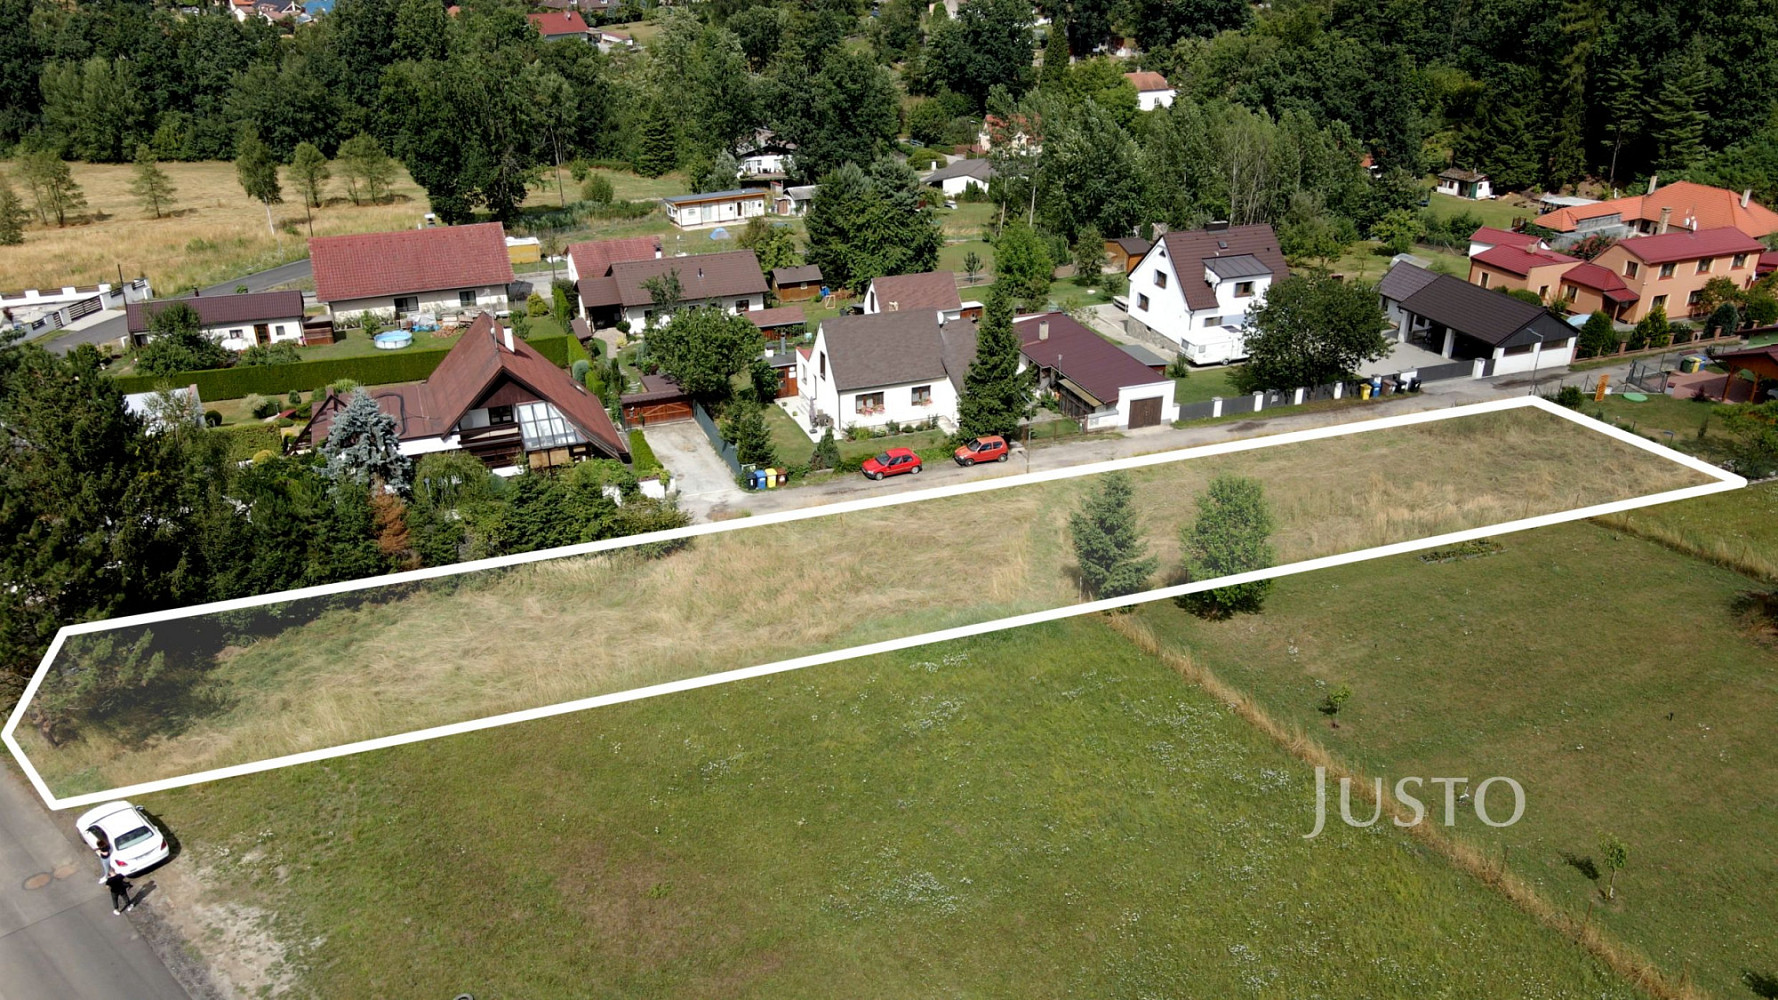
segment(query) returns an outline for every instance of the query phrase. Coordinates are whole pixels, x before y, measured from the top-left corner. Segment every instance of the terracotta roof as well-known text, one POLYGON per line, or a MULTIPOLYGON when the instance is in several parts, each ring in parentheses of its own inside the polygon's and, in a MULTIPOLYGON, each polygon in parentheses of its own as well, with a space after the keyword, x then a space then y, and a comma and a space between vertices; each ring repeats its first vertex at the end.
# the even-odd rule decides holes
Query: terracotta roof
POLYGON ((586 34, 588 27, 578 11, 549 11, 527 15, 529 20, 538 29, 540 34, 546 37, 561 35, 586 34))
POLYGON ((514 280, 502 225, 498 222, 310 239, 309 244, 317 298, 327 302, 410 294, 419 292, 508 285, 514 280))
POLYGON ((1617 245, 1644 261, 1653 264, 1658 264, 1735 254, 1761 254, 1767 249, 1759 241, 1735 228, 1717 228, 1694 232, 1682 230, 1654 236, 1645 236, 1621 241, 1617 245))
POLYGON ((657 235, 583 242, 569 245, 566 250, 574 266, 577 278, 596 278, 608 275, 611 267, 615 262, 654 259, 660 250, 660 239, 657 235))
POLYGON ((787 306, 747 311, 744 315, 758 327, 764 330, 770 328, 805 323, 805 315, 803 309, 799 306, 787 306))
POLYGON ((129 333, 147 332, 150 317, 171 303, 178 302, 190 305, 197 313, 203 326, 218 326, 293 319, 300 321, 304 313, 302 293, 297 291, 279 291, 258 293, 197 296, 125 304, 126 324, 129 333))
POLYGON ((932 381, 949 377, 943 360, 945 345, 935 313, 921 311, 844 316, 823 320, 819 331, 829 358, 829 369, 839 391, 932 381))
POLYGON ((1174 266, 1187 305, 1194 310, 1217 308, 1214 289, 1202 280, 1203 261, 1210 258, 1240 255, 1251 255, 1270 268, 1274 282, 1288 277, 1289 271, 1271 226, 1262 223, 1219 230, 1200 230, 1168 233, 1161 240, 1174 266))
MULTIPOLYGON (((505 348, 505 331, 490 314, 483 314, 472 324, 425 382, 385 385, 368 390, 383 411, 397 418, 400 439, 447 436, 466 414, 504 382, 516 382, 538 398, 552 403, 588 442, 610 457, 624 458, 629 449, 601 405, 587 390, 520 338, 512 337, 512 350, 505 348)), ((315 444, 326 438, 334 415, 344 402, 331 392, 300 435, 301 439, 315 444)))
POLYGON ((1494 247, 1503 246, 1514 247, 1527 250, 1537 246, 1540 242, 1539 237, 1488 226, 1482 226, 1469 236, 1469 241, 1473 243, 1483 243, 1494 247))
POLYGON ((870 288, 875 291, 878 312, 904 311, 920 309, 943 310, 959 310, 961 306, 954 271, 934 271, 914 274, 876 277, 870 288))
POLYGON ((1778 231, 1778 213, 1750 200, 1745 208, 1740 205, 1740 193, 1687 181, 1678 181, 1656 189, 1653 193, 1608 200, 1587 205, 1567 207, 1539 216, 1534 220, 1537 225, 1564 232, 1574 231, 1582 220, 1617 214, 1627 222, 1641 221, 1658 222, 1663 208, 1670 209, 1669 225, 1700 230, 1734 227, 1751 236, 1760 237, 1778 231))
POLYGON ((1762 275, 1778 269, 1778 251, 1767 251, 1762 253, 1756 264, 1756 272, 1762 275))
MULTIPOLYGON (((617 262, 611 266, 611 279, 615 282, 619 300, 625 307, 649 304, 652 299, 643 282, 677 270, 682 288, 683 302, 695 302, 716 297, 762 294, 768 289, 755 253, 749 249, 679 257, 617 262)), ((583 282, 583 301, 586 295, 583 282)))
POLYGON ((1123 387, 1153 384, 1163 380, 1151 368, 1063 313, 1056 312, 1034 317, 1014 323, 1022 342, 1021 351, 1033 364, 1054 369, 1106 404, 1115 404, 1123 387), (1039 339, 1039 328, 1045 322, 1049 328, 1047 338, 1039 339))
POLYGON ((1404 310, 1495 347, 1510 347, 1533 343, 1541 339, 1549 341, 1565 340, 1574 336, 1573 329, 1542 307, 1528 303, 1498 291, 1488 290, 1453 277, 1436 274, 1425 286, 1400 302, 1404 310))
POLYGON ((772 282, 775 287, 782 287, 788 285, 809 282, 819 282, 823 280, 820 268, 816 265, 808 264, 799 266, 780 268, 775 269, 771 272, 772 282))
POLYGON ((1158 72, 1146 71, 1123 73, 1124 78, 1130 82, 1139 92, 1161 91, 1173 89, 1164 76, 1158 72))
POLYGON ((1582 262, 1562 274, 1563 281, 1600 292, 1604 296, 1618 302, 1635 301, 1639 296, 1629 288, 1615 271, 1590 262, 1582 262))
POLYGON ((1579 263, 1581 259, 1550 250, 1529 251, 1512 246, 1499 245, 1474 255, 1472 261, 1520 276, 1528 275, 1532 268, 1579 263))

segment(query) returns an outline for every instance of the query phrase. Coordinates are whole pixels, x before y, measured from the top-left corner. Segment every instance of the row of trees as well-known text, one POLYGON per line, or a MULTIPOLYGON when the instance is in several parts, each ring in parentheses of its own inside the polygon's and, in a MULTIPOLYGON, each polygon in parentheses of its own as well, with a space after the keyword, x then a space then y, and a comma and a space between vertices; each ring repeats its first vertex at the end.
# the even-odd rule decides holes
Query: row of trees
MULTIPOLYGON (((411 469, 395 448, 392 422, 362 393, 351 400, 319 455, 283 457, 268 449, 243 465, 236 432, 205 427, 175 406, 147 420, 130 412, 90 346, 61 357, 10 341, 0 347, 0 420, 7 446, 0 449, 0 687, 15 698, 60 625, 256 594, 684 524, 677 509, 636 495, 634 479, 620 463, 585 463, 558 477, 525 474, 503 481, 467 455, 429 456, 411 469), (626 496, 621 508, 603 496, 603 486, 614 485, 626 496)), ((121 675, 93 688, 95 699, 130 679, 121 675)))
MULTIPOLYGON (((1178 583, 1205 581, 1266 569, 1274 564, 1275 555, 1269 539, 1276 526, 1260 483, 1252 478, 1225 474, 1213 478, 1196 500, 1197 516, 1179 532, 1183 557, 1178 583)), ((1158 566, 1142 535, 1134 485, 1127 472, 1105 473, 1068 522, 1081 584, 1089 595, 1101 599, 1124 597, 1149 589, 1158 566)), ((1237 613, 1259 613, 1272 585, 1268 579, 1195 592, 1179 598, 1180 605, 1208 618, 1226 618, 1237 613)))

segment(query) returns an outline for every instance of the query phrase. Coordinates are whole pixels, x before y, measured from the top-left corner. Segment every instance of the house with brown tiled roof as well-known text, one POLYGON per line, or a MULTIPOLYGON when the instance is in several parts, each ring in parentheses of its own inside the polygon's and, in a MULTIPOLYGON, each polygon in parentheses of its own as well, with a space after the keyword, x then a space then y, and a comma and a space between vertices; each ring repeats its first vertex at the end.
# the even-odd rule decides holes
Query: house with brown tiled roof
POLYGON ((1694 231, 1732 227, 1755 239, 1778 232, 1778 213, 1752 200, 1750 189, 1739 193, 1684 180, 1661 186, 1658 177, 1651 178, 1648 193, 1562 208, 1536 217, 1534 223, 1563 235, 1551 242, 1559 247, 1593 234, 1621 238, 1661 234, 1675 229, 1694 231))
POLYGON ((1486 174, 1470 169, 1452 167, 1441 171, 1437 178, 1437 191, 1442 194, 1472 200, 1486 200, 1494 197, 1490 180, 1486 174))
POLYGON ((593 278, 583 277, 576 283, 582 307, 589 321, 601 329, 626 319, 633 328, 641 328, 653 318, 654 305, 648 282, 676 273, 681 287, 680 308, 708 306, 739 314, 763 308, 767 285, 754 251, 740 250, 715 253, 615 262, 605 277, 593 278))
POLYGON ((1175 396, 1176 383, 1063 313, 1055 312, 1020 319, 1013 325, 1021 340, 1021 351, 1027 364, 1037 370, 1037 391, 1055 394, 1063 413, 1080 422, 1085 430, 1125 430, 1170 423, 1179 416, 1175 396))
POLYGON ((1290 274, 1272 227, 1264 224, 1237 226, 1216 222, 1202 230, 1166 233, 1130 272, 1128 317, 1164 340, 1177 346, 1188 361, 1197 364, 1223 363, 1245 357, 1244 329, 1250 309, 1264 302, 1267 289, 1290 274))
POLYGON ((568 40, 586 42, 590 40, 588 27, 578 10, 557 11, 556 10, 527 14, 528 19, 545 41, 568 40))
POLYGON ((1161 73, 1150 71, 1137 71, 1123 74, 1125 79, 1130 82, 1137 92, 1139 110, 1146 111, 1172 106, 1177 91, 1161 73))
MULTIPOLYGON (((568 465, 589 458, 629 459, 628 447, 600 402, 581 385, 487 313, 474 322, 426 381, 377 386, 368 390, 382 411, 395 419, 402 454, 412 456, 460 449, 476 456, 497 473, 510 476, 526 467, 541 469, 568 465)), ((298 446, 314 447, 324 441, 348 398, 331 391, 313 407, 311 420, 298 435, 298 446)))
POLYGON ((484 311, 497 312, 508 308, 508 287, 514 279, 502 224, 496 222, 309 239, 309 247, 317 297, 339 322, 367 312, 389 319, 423 314, 469 318, 484 311))
POLYGON ((864 315, 921 310, 936 313, 940 322, 960 317, 963 307, 958 291, 955 272, 939 271, 904 275, 882 276, 872 280, 863 298, 864 315))
POLYGON ((892 422, 905 425, 937 420, 941 425, 954 426, 965 374, 975 355, 976 326, 969 320, 940 321, 935 311, 923 309, 867 315, 848 315, 822 321, 807 355, 798 352, 796 379, 801 405, 791 411, 818 424, 829 419, 837 434, 852 426, 880 427, 892 422))
POLYGON ((201 333, 230 350, 243 351, 253 346, 287 342, 302 342, 304 309, 301 291, 275 291, 244 294, 203 295, 125 304, 126 328, 134 344, 140 346, 149 340, 149 324, 154 314, 176 302, 190 306, 198 315, 201 333))
POLYGON ((584 278, 596 278, 608 276, 612 265, 619 262, 655 259, 661 257, 661 239, 657 236, 639 236, 635 237, 573 243, 566 248, 568 277, 571 282, 577 282, 584 278))

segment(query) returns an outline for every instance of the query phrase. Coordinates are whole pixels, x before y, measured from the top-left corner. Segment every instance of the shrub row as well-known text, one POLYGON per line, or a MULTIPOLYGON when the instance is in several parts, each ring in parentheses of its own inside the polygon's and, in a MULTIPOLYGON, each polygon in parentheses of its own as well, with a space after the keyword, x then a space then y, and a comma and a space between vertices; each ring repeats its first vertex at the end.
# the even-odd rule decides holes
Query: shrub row
POLYGON ((244 461, 252 458, 261 451, 270 451, 275 454, 282 453, 283 437, 278 428, 270 424, 259 423, 254 424, 212 429, 212 433, 227 435, 230 461, 244 461))
MULTIPOLYGON (((240 398, 253 394, 284 396, 291 390, 313 391, 345 378, 365 386, 427 379, 447 354, 448 349, 408 350, 355 357, 306 361, 289 364, 253 366, 176 373, 168 376, 138 375, 119 376, 115 380, 123 393, 149 392, 162 385, 181 386, 195 384, 203 401, 240 398)), ((528 341, 533 348, 557 366, 566 366, 569 357, 568 336, 554 336, 528 341)))
POLYGON ((641 430, 630 430, 628 435, 633 469, 638 476, 644 476, 661 472, 663 468, 647 442, 641 430))

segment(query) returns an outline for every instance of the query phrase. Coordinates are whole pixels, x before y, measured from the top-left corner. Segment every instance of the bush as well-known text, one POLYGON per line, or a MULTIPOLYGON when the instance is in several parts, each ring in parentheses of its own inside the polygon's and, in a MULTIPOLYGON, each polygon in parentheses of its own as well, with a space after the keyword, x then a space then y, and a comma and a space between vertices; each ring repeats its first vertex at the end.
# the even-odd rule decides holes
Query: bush
POLYGON ((597 206, 609 206, 614 200, 615 196, 613 187, 609 179, 601 174, 592 174, 585 177, 581 190, 582 200, 597 206))
POLYGON ((300 406, 303 402, 302 396, 300 390, 292 389, 287 396, 287 402, 292 406, 300 406))
POLYGON ((296 344, 283 342, 264 346, 256 345, 248 348, 240 354, 236 365, 247 366, 282 365, 296 363, 302 360, 301 354, 296 344))
POLYGON ((620 333, 627 335, 631 330, 632 326, 628 318, 617 321, 616 328, 620 333))
POLYGON ((570 371, 571 377, 578 383, 585 384, 588 374, 591 369, 591 364, 589 360, 583 359, 577 359, 572 364, 570 371))
POLYGON ((277 404, 275 400, 258 394, 250 394, 242 399, 243 409, 251 416, 257 418, 265 418, 277 412, 277 404))
POLYGON ((665 470, 647 442, 641 430, 633 430, 628 433, 632 464, 632 468, 636 475, 643 476, 659 473, 665 470))
POLYGON ((1549 397, 1553 402, 1570 409, 1579 410, 1586 399, 1585 393, 1579 388, 1575 386, 1563 386, 1554 396, 1549 397))
POLYGON ((209 432, 225 436, 229 459, 236 462, 249 460, 262 451, 269 451, 274 455, 282 453, 282 437, 273 426, 262 424, 252 424, 218 429, 209 432))

